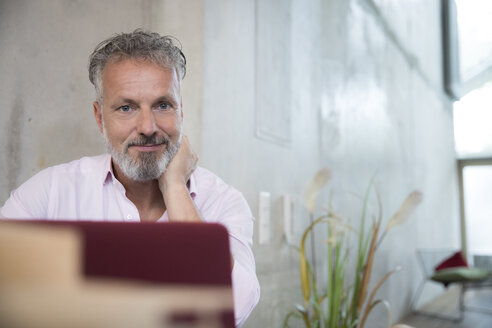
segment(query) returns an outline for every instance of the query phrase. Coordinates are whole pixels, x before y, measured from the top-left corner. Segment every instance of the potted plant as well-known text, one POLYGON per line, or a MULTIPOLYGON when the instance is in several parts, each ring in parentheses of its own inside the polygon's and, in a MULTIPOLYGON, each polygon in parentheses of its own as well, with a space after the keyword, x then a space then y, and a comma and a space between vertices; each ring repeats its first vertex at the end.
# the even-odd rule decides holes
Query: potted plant
MULTIPOLYGON (((317 193, 328 183, 331 175, 329 169, 321 169, 314 177, 305 195, 305 200, 310 216, 310 223, 303 233, 299 249, 299 264, 303 304, 297 304, 295 309, 287 314, 284 321, 283 328, 289 327, 289 323, 294 319, 300 320, 306 328, 364 328, 369 315, 376 305, 384 305, 388 310, 388 328, 391 324, 391 313, 388 301, 375 298, 377 292, 387 279, 400 268, 396 268, 383 275, 373 289, 369 290, 374 260, 377 250, 389 230, 396 226, 404 223, 422 199, 422 194, 418 191, 411 192, 396 213, 383 225, 381 199, 371 180, 366 191, 362 204, 362 213, 358 231, 352 227, 339 216, 331 210, 331 206, 320 216, 314 219, 314 211, 317 193), (316 273, 306 254, 307 249, 306 240, 312 234, 314 229, 323 224, 327 227, 326 253, 327 277, 321 289, 316 273), (369 193, 374 189, 377 197, 379 212, 377 217, 373 216, 370 222, 366 222, 369 193), (351 246, 349 242, 349 234, 355 234, 357 238, 357 252, 355 256, 355 263, 349 261, 351 246), (352 279, 348 280, 349 273, 354 274, 352 279)), ((311 239, 311 256, 314 260, 314 235, 311 239)))

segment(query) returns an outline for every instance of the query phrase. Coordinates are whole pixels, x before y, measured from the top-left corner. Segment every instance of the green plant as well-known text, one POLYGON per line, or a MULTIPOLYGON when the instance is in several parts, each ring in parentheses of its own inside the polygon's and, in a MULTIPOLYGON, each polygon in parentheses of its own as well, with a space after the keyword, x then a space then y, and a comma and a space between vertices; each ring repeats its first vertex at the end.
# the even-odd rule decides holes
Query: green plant
POLYGON ((367 229, 366 222, 369 195, 374 186, 371 180, 365 194, 362 205, 362 213, 358 232, 332 211, 330 206, 324 214, 314 220, 315 199, 318 193, 328 182, 330 178, 330 172, 326 169, 322 169, 315 175, 305 196, 305 200, 310 216, 310 223, 303 233, 299 249, 299 264, 303 304, 297 304, 296 310, 289 312, 285 318, 283 327, 287 328, 291 319, 295 318, 301 321, 306 328, 364 328, 368 316, 375 306, 382 304, 387 308, 389 328, 391 320, 391 314, 388 301, 375 298, 377 291, 391 275, 400 268, 395 268, 383 276, 371 291, 368 290, 376 251, 389 230, 393 227, 404 223, 422 199, 422 194, 418 191, 411 192, 399 209, 390 219, 382 231, 382 209, 380 197, 376 190, 379 212, 377 217, 373 217, 367 229), (327 226, 326 254, 327 275, 325 285, 322 289, 319 288, 316 273, 306 255, 306 240, 311 234, 311 255, 314 260, 314 240, 313 229, 323 223, 327 226), (353 271, 349 272, 350 234, 357 234, 357 251, 353 271), (353 279, 348 282, 347 275, 353 272, 353 279))

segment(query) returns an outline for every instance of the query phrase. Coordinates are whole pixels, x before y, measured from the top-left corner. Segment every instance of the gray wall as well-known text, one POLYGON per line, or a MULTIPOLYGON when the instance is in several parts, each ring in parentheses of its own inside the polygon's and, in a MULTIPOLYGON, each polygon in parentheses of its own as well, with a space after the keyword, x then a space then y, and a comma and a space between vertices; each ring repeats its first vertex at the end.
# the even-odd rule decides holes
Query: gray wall
MULTIPOLYGON (((407 312, 411 295, 420 278, 415 257, 415 248, 459 247, 457 175, 455 169, 451 105, 443 92, 440 14, 440 1, 328 0, 299 1, 273 0, 250 1, 230 0, 54 1, 5 1, 0 1, 1 79, 0 85, 1 137, 4 142, 0 152, 0 203, 6 199, 10 191, 36 172, 47 166, 104 151, 92 113, 93 90, 86 75, 87 57, 97 43, 113 33, 142 27, 177 36, 182 42, 189 64, 183 92, 185 130, 200 155, 200 165, 209 168, 244 193, 254 213, 258 211, 258 192, 269 191, 272 197, 273 236, 269 244, 259 245, 256 238, 254 248, 262 291, 261 300, 246 327, 277 327, 288 310, 301 299, 296 252, 282 236, 281 194, 290 194, 297 200, 295 214, 296 239, 307 222, 307 215, 300 202, 302 191, 318 167, 329 166, 333 173, 331 185, 336 210, 357 227, 362 202, 353 194, 362 195, 370 179, 375 175, 387 220, 411 190, 418 189, 424 193, 424 201, 406 225, 392 231, 379 250, 374 276, 379 277, 398 264, 404 268, 381 289, 380 296, 390 301, 395 319, 407 312)), ((320 198, 319 208, 328 203, 326 191, 320 198)), ((382 311, 374 311, 373 322, 379 322, 382 311)))

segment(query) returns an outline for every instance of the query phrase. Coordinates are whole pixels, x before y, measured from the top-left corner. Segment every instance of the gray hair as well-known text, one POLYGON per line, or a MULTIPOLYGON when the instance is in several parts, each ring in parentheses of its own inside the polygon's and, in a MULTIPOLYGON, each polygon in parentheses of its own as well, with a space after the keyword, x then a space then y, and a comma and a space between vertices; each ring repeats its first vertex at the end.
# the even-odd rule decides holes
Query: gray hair
POLYGON ((178 39, 171 36, 162 36, 157 33, 141 29, 137 29, 130 33, 125 33, 117 34, 110 38, 105 40, 98 44, 89 58, 89 78, 91 82, 95 87, 97 100, 102 102, 102 73, 105 66, 108 62, 113 62, 128 59, 148 60, 162 67, 175 70, 180 82, 186 74, 186 59, 181 50, 181 45, 178 39))

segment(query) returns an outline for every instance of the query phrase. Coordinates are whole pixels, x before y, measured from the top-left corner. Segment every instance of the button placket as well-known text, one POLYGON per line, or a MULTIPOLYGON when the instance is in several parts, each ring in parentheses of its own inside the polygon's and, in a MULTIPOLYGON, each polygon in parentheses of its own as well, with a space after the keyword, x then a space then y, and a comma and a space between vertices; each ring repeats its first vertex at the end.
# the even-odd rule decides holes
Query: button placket
POLYGON ((116 180, 115 182, 116 184, 116 190, 118 202, 122 211, 123 220, 126 221, 137 221, 139 220, 139 216, 138 211, 134 204, 127 198, 125 194, 126 192, 124 187, 120 182, 116 180))

